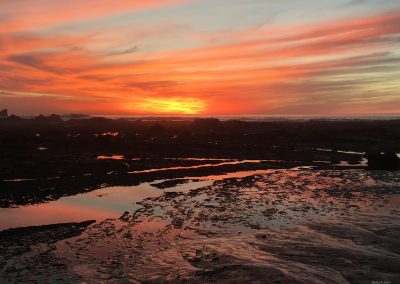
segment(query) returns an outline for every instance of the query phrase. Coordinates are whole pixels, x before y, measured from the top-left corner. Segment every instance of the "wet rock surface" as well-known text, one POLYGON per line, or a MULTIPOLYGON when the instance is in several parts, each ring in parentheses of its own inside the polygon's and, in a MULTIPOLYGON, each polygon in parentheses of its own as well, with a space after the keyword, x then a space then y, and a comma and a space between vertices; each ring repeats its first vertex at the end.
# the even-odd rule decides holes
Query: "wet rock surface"
MULTIPOLYGON (((400 121, 366 121, 248 122, 211 120, 181 121, 134 121, 97 118, 63 120, 57 116, 26 119, 4 118, 0 122, 0 206, 4 209, 34 204, 39 205, 79 194, 96 193, 99 188, 118 186, 126 188, 145 183, 154 190, 138 202, 122 196, 125 205, 117 218, 102 218, 92 221, 13 229, 0 232, 0 283, 297 283, 370 283, 375 280, 398 284, 400 256, 400 172, 387 170, 387 161, 375 167, 372 157, 366 164, 364 153, 399 152, 400 121), (216 179, 213 175, 227 175, 216 179)), ((97 194, 110 194, 110 190, 97 194)))
POLYGON ((368 169, 375 170, 392 170, 390 171, 399 170, 400 168, 400 158, 393 152, 368 152, 366 156, 368 160, 368 169))
POLYGON ((225 173, 243 170, 249 170, 278 168, 282 169, 303 166, 311 166, 322 169, 368 167, 362 163, 364 152, 379 152, 383 150, 400 154, 400 121, 323 121, 315 120, 299 122, 293 121, 255 122, 208 120, 156 121, 128 120, 124 119, 114 120, 104 118, 72 119, 64 121, 57 115, 32 119, 12 119, 8 118, 0 120, 0 208, 39 203, 58 199, 62 197, 96 189, 105 185, 112 186, 126 186, 163 179, 183 178, 225 173), (143 173, 131 173, 152 169, 174 167, 188 167, 214 163, 214 167, 187 168, 143 173), (220 159, 251 160, 259 160, 260 163, 222 164, 220 159), (118 156, 122 159, 98 159, 99 156, 118 156), (207 162, 200 159, 207 157, 207 162), (191 160, 186 157, 199 158, 191 160))
MULTIPOLYGON (((69 274, 65 261, 55 259, 52 253, 56 248, 55 244, 59 241, 80 235, 87 227, 95 222, 94 219, 79 223, 73 223, 57 224, 33 227, 27 227, 5 230, 0 232, 0 283, 34 283, 40 281, 38 280, 51 282, 64 279, 61 275, 69 274)), ((72 273, 69 277, 73 278, 72 273)))
MULTIPOLYGON (((7 249, 3 257, 7 260, 7 267, 0 272, 0 279, 12 279, 17 282, 33 279, 39 280, 61 278, 60 283, 78 282, 149 283, 272 283, 369 283, 378 279, 395 283, 400 277, 398 266, 400 259, 400 207, 400 176, 395 172, 369 172, 362 170, 272 170, 265 174, 216 181, 213 185, 182 192, 168 191, 158 197, 148 198, 139 203, 140 208, 121 214, 121 218, 101 221, 91 225, 83 231, 79 229, 79 235, 59 238, 51 233, 34 245, 42 249, 18 254, 7 249)), ((13 248, 19 250, 22 243, 16 243, 13 248)))

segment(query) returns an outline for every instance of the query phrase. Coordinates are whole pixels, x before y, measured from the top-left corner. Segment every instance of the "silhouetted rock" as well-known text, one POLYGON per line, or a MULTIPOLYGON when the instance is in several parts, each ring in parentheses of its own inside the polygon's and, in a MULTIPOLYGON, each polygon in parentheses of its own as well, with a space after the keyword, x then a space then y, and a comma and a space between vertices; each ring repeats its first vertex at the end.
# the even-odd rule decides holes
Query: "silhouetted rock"
POLYGON ((6 109, 4 109, 0 111, 0 118, 3 118, 8 117, 8 110, 6 109))
POLYGON ((86 119, 91 118, 91 116, 86 114, 64 114, 66 115, 62 115, 62 119, 63 118, 67 120, 74 119, 86 119))
POLYGON ((368 152, 366 156, 368 160, 368 168, 372 170, 400 170, 400 158, 393 152, 368 152))
POLYGON ((213 130, 219 127, 221 124, 220 120, 215 118, 208 118, 204 119, 196 119, 193 121, 193 125, 196 129, 204 131, 207 130, 213 130))
POLYGON ((61 122, 63 121, 61 117, 60 116, 55 114, 50 114, 52 115, 48 116, 48 121, 55 122, 61 122))
MULTIPOLYGON (((206 130, 194 129, 193 122, 188 119, 183 121, 169 120, 157 121, 145 119, 141 122, 128 120, 116 120, 104 118, 94 118, 53 122, 43 115, 35 119, 23 119, 14 121, 9 118, 0 120, 0 207, 33 204, 83 192, 87 189, 98 189, 103 184, 114 186, 123 186, 159 179, 179 178, 201 174, 215 175, 236 170, 254 170, 274 168, 292 168, 298 166, 313 166, 324 169, 347 169, 348 166, 335 167, 325 161, 347 161, 351 165, 359 162, 360 155, 348 154, 340 150, 364 152, 371 148, 371 141, 385 152, 393 152, 400 153, 400 120, 370 121, 258 122, 220 121, 213 119, 204 119, 196 120, 196 125, 204 125, 206 130), (218 164, 220 161, 171 160, 164 157, 221 158, 247 160, 263 160, 263 163, 249 163, 201 168, 183 169, 134 175, 126 173, 130 171, 181 166, 191 166, 206 163, 218 164), (121 160, 98 160, 94 158, 100 155, 111 156, 123 155, 128 158, 121 160), (28 182, 7 182, 6 187, 3 181, 19 178, 39 178, 28 182), (320 148, 329 149, 337 148, 339 151, 316 151, 320 148), (313 135, 318 132, 324 134, 317 140, 313 135), (119 133, 115 136, 111 135, 103 136, 104 133, 119 133), (48 151, 38 151, 39 147, 48 148, 48 151), (214 131, 209 131, 208 125, 216 127, 214 131), (61 173, 63 178, 53 179, 61 173), (151 128, 155 132, 149 134, 151 128), (138 157, 143 159, 131 159, 138 157), (107 174, 114 172, 119 174, 107 174)), ((379 151, 377 155, 370 157, 370 168, 397 168, 397 163, 383 162, 379 151)), ((397 160, 393 153, 390 158, 397 160)))
POLYGON ((184 141, 188 142, 192 140, 193 136, 193 133, 191 131, 187 130, 185 131, 183 131, 177 135, 177 139, 181 140, 179 141, 184 141))
POLYGON ((61 117, 60 116, 55 114, 50 114, 52 115, 48 116, 47 117, 42 114, 41 114, 37 116, 36 115, 35 120, 45 122, 61 122, 63 121, 61 117))
POLYGON ((46 115, 45 117, 43 114, 39 114, 41 115, 36 116, 34 119, 38 121, 47 121, 46 115))
POLYGON ((150 134, 157 136, 162 135, 166 132, 166 128, 162 125, 158 123, 157 123, 153 125, 152 125, 150 129, 150 134))
POLYGON ((9 115, 7 119, 12 121, 21 120, 22 120, 22 118, 18 116, 14 115, 9 115))

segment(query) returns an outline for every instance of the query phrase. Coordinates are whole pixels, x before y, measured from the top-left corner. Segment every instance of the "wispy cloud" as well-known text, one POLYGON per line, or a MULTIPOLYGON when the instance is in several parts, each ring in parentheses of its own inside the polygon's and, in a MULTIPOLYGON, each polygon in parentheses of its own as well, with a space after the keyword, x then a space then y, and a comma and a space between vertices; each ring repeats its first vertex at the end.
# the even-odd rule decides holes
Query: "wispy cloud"
MULTIPOLYGON (((82 26, 76 30, 56 30, 53 26, 61 26, 73 22, 83 22, 113 15, 153 9, 169 9, 196 1, 147 1, 103 0, 67 1, 21 0, 21 2, 0 1, 0 6, 5 13, 0 22, 0 85, 3 101, 22 112, 45 110, 44 101, 48 104, 48 112, 52 109, 98 113, 124 113, 163 112, 162 109, 178 112, 177 104, 199 106, 196 110, 207 113, 284 113, 333 113, 392 112, 400 109, 400 24, 400 9, 353 17, 344 17, 311 23, 288 23, 269 25, 257 25, 217 30, 198 30, 191 28, 182 29, 182 23, 175 23, 172 18, 162 19, 145 30, 128 24, 82 26), (21 101, 31 103, 30 109, 21 107, 21 101), (44 94, 31 97, 25 94, 44 94), (95 99, 97 104, 86 103, 95 99)), ((213 2, 206 1, 211 9, 213 2)))

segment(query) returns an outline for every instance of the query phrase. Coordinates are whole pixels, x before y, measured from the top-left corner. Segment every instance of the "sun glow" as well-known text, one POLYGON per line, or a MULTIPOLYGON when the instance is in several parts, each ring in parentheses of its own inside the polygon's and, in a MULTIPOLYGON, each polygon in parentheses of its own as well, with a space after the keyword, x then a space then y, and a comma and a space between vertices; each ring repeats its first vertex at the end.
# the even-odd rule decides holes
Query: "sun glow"
POLYGON ((149 98, 135 104, 131 104, 127 107, 130 109, 138 112, 151 113, 178 114, 184 114, 188 115, 201 113, 205 110, 206 106, 205 102, 202 100, 194 98, 149 98))

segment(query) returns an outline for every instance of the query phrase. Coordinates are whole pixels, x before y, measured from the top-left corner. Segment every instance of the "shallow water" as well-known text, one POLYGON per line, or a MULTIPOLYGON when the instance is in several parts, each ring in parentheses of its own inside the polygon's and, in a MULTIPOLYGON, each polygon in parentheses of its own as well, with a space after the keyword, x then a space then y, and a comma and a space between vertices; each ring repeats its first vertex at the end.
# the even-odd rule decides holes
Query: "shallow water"
POLYGON ((161 192, 147 184, 142 184, 138 186, 126 187, 113 187, 103 188, 93 191, 73 196, 64 197, 56 201, 49 202, 36 205, 24 206, 16 208, 0 208, 0 230, 17 227, 34 226, 57 223, 78 222, 91 219, 102 220, 109 218, 116 218, 120 216, 122 212, 133 209, 133 203, 148 197, 158 196, 161 192))
MULTIPOLYGON (((198 177, 189 177, 170 180, 158 180, 133 186, 119 187, 106 187, 73 196, 64 197, 56 201, 34 205, 11 208, 0 208, 0 230, 17 227, 34 226, 57 223, 76 222, 92 219, 99 221, 111 218, 119 218, 124 211, 132 212, 142 207, 139 203, 148 198, 160 197, 166 192, 176 192, 187 193, 196 189, 205 188, 213 188, 205 193, 204 197, 198 196, 192 200, 198 202, 211 196, 219 181, 239 180, 247 177, 264 176, 267 181, 261 181, 255 186, 272 189, 270 199, 276 199, 272 192, 277 190, 282 192, 278 199, 284 198, 291 202, 298 201, 309 203, 316 203, 317 197, 310 198, 309 193, 315 194, 315 190, 331 187, 338 187, 334 190, 342 190, 343 195, 349 186, 377 186, 377 182, 362 170, 326 171, 314 170, 310 167, 297 167, 289 170, 260 170, 235 172, 219 175, 213 175, 198 177), (290 189, 296 190, 294 192, 288 191, 290 189)), ((296 219, 296 214, 288 217, 284 216, 283 221, 275 220, 278 225, 284 224, 289 219, 296 219)), ((259 190, 248 189, 251 199, 260 194, 259 190)), ((235 194, 246 185, 237 184, 232 189, 235 194)), ((277 211, 285 210, 285 204, 276 204, 277 211)), ((381 186, 394 186, 390 183, 379 181, 381 186)), ((394 185, 398 185, 394 176, 384 180, 394 180, 394 185)), ((253 218, 257 219, 265 215, 257 213, 253 218)), ((148 172, 158 171, 163 169, 153 169, 148 172)), ((338 201, 334 198, 327 196, 332 199, 332 203, 338 201)), ((320 199, 325 192, 321 192, 320 199)), ((222 202, 216 206, 223 206, 222 202)), ((328 212, 332 208, 328 210, 319 210, 328 212)), ((200 165, 195 168, 204 166, 200 165)))
POLYGON ((97 156, 97 159, 100 160, 105 160, 109 159, 114 160, 124 160, 125 158, 124 156, 120 155, 112 155, 108 156, 104 155, 97 156))
POLYGON ((363 152, 354 151, 342 150, 338 150, 323 148, 316 148, 317 151, 326 152, 335 152, 344 154, 355 155, 364 155, 367 153, 363 152))
POLYGON ((172 167, 158 168, 145 170, 133 171, 127 172, 130 174, 137 174, 150 173, 162 171, 179 170, 183 170, 188 169, 186 170, 204 168, 217 167, 229 165, 235 165, 249 163, 255 163, 257 164, 263 161, 261 160, 232 160, 234 161, 229 161, 213 164, 203 164, 191 166, 180 166, 172 167))
MULTIPOLYGON (((93 219, 99 221, 110 218, 119 218, 123 212, 135 210, 139 207, 133 204, 147 198, 160 196, 166 191, 186 192, 193 189, 212 185, 215 181, 227 178, 240 178, 257 174, 264 174, 271 171, 265 170, 258 170, 256 171, 244 171, 219 175, 214 175, 199 177, 188 177, 184 179, 179 179, 187 182, 163 190, 151 185, 163 182, 166 180, 159 180, 134 186, 118 187, 106 187, 73 196, 64 197, 56 201, 35 205, 23 206, 15 208, 0 208, 0 230, 19 227, 44 225, 49 224, 72 222, 78 222, 93 219)), ((16 179, 11 181, 19 182, 28 180, 16 179)))
POLYGON ((235 172, 228 174, 160 180, 129 187, 107 187, 40 205, 0 210, 0 224, 10 227, 97 219, 96 223, 84 228, 80 233, 71 237, 68 230, 74 230, 75 224, 63 224, 59 229, 46 227, 30 228, 17 236, 23 240, 15 245, 13 237, 8 239, 9 243, 0 243, 3 257, 0 253, 0 282, 8 280, 52 282, 59 278, 67 283, 85 282, 90 283, 115 281, 124 283, 163 282, 215 283, 226 282, 249 283, 264 279, 272 279, 279 283, 346 283, 353 279, 367 279, 369 284, 376 277, 393 281, 399 275, 396 266, 400 259, 394 252, 398 251, 398 239, 400 211, 400 172, 368 171, 360 169, 324 170, 298 167, 291 169, 277 169, 235 172))

